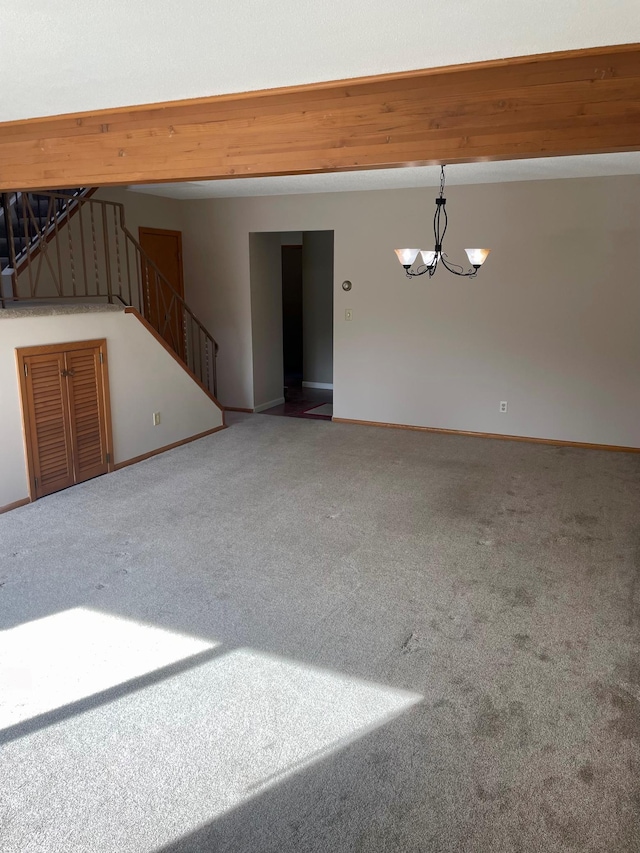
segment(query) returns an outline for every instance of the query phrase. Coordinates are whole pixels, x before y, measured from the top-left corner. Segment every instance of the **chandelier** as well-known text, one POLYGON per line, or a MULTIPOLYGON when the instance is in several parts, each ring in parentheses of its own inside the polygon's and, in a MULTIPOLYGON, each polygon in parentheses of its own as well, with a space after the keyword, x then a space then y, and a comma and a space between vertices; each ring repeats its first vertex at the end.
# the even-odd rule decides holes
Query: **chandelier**
POLYGON ((444 195, 445 178, 444 165, 441 169, 440 193, 436 200, 436 209, 434 217, 434 228, 435 246, 433 251, 406 248, 402 249, 394 249, 399 261, 404 268, 408 277, 415 277, 428 273, 431 278, 434 274, 440 262, 449 272, 459 276, 474 278, 489 254, 491 249, 465 249, 467 255, 472 268, 466 271, 462 266, 450 262, 442 247, 447 228, 448 220, 444 195), (419 253, 422 257, 422 263, 413 268, 419 253))

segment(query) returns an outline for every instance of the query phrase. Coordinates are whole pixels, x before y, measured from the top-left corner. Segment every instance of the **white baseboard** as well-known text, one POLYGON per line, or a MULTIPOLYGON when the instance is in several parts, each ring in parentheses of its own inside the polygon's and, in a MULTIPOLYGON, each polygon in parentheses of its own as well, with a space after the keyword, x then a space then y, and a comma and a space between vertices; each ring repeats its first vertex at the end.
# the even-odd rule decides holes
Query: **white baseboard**
POLYGON ((254 413, 258 413, 273 407, 284 403, 285 401, 284 397, 279 398, 265 403, 263 403, 253 408, 254 413))
POLYGON ((327 383, 307 381, 302 381, 302 387, 305 387, 317 389, 333 390, 333 383, 327 383))

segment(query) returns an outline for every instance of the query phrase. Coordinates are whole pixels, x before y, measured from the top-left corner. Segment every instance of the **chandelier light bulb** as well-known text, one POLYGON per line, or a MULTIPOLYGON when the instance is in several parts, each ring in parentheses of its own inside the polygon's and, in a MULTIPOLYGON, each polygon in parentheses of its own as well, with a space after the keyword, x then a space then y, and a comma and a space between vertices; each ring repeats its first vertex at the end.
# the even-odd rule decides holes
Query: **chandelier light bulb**
POLYGON ((465 251, 471 264, 475 267, 479 267, 484 263, 491 250, 487 249, 473 248, 475 249, 465 249, 465 251))
POLYGON ((406 268, 412 266, 420 250, 418 249, 405 248, 403 249, 395 249, 395 252, 401 265, 406 268))
POLYGON ((421 256, 422 254, 423 264, 429 267, 433 266, 436 260, 436 251, 420 250, 421 256))

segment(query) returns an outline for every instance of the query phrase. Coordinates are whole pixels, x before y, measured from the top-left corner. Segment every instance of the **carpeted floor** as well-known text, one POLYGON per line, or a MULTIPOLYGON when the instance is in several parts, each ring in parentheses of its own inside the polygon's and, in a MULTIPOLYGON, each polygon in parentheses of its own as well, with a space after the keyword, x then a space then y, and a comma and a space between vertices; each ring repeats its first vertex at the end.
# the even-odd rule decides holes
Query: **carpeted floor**
POLYGON ((230 429, 0 517, 0 668, 3 677, 0 767, 0 846, 3 853, 347 853, 531 853, 640 850, 640 456, 249 415, 234 415, 230 429))

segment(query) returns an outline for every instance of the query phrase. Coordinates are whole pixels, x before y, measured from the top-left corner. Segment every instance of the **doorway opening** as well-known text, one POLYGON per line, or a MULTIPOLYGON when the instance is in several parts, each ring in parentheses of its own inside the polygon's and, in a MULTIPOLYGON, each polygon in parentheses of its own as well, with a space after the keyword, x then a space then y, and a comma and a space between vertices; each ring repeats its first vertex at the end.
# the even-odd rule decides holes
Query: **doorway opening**
POLYGON ((250 235, 251 283, 254 376, 254 411, 272 415, 330 420, 333 414, 333 299, 334 231, 329 231, 255 233, 250 235))

